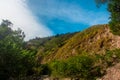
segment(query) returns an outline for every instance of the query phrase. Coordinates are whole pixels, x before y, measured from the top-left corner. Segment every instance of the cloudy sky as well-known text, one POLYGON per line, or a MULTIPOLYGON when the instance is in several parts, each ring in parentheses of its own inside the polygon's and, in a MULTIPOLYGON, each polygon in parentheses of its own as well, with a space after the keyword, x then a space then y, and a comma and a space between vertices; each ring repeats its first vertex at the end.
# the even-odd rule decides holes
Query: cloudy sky
POLYGON ((0 21, 3 19, 7 19, 11 21, 14 24, 13 29, 20 28, 25 32, 26 36, 26 40, 37 37, 44 37, 53 35, 58 34, 70 32, 81 31, 87 28, 92 25, 99 24, 103 24, 108 23, 109 19, 109 14, 106 9, 106 7, 105 5, 99 8, 97 8, 95 3, 94 0, 0 0, 0 21))

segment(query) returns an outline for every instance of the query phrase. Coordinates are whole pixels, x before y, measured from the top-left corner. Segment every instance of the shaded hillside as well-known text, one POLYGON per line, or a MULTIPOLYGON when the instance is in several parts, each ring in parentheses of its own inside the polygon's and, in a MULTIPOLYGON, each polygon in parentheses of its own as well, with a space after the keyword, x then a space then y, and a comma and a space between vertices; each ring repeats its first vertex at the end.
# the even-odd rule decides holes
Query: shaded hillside
POLYGON ((29 40, 26 44, 26 48, 30 49, 34 49, 38 50, 42 48, 46 48, 44 49, 49 50, 47 49, 51 50, 53 48, 62 46, 63 45, 67 42, 64 42, 73 36, 73 35, 77 33, 76 31, 76 33, 72 33, 62 34, 58 34, 54 36, 42 38, 39 38, 37 37, 34 39, 29 40))
POLYGON ((61 47, 68 42, 69 39, 76 34, 78 33, 76 32, 74 33, 72 33, 62 34, 54 36, 42 38, 36 38, 31 40, 27 42, 26 48, 32 50, 36 50, 37 52, 37 59, 41 60, 41 58, 45 57, 50 54, 51 54, 51 57, 55 55, 53 54, 56 53, 60 47, 61 47))
MULTIPOLYGON (((42 56, 43 54, 48 53, 43 57, 42 62, 45 62, 50 61, 56 59, 65 59, 70 57, 73 56, 83 53, 97 54, 101 53, 99 54, 104 54, 106 50, 112 50, 118 48, 120 48, 120 37, 118 36, 113 35, 110 31, 108 25, 95 25, 97 26, 93 26, 86 30, 85 30, 82 32, 77 33, 73 36, 69 37, 70 39, 66 41, 65 42, 62 46, 58 46, 58 45, 62 43, 61 41, 57 44, 57 48, 53 48, 49 50, 46 49, 49 47, 40 47, 38 56, 42 56)), ((52 42, 48 42, 52 44, 48 46, 51 46, 54 44, 52 42)), ((63 38, 58 39, 61 40, 63 38)))

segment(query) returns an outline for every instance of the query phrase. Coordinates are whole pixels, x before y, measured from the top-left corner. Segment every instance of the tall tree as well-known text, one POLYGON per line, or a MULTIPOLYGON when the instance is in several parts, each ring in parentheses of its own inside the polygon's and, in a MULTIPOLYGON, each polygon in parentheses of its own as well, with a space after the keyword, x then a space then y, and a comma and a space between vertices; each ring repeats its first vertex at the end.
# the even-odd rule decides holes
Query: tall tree
POLYGON ((110 17, 111 21, 110 19, 109 25, 111 30, 113 34, 118 35, 120 35, 120 0, 96 0, 97 5, 100 6, 102 4, 107 3, 108 7, 108 11, 109 11, 111 16, 110 17))
POLYGON ((3 21, 0 26, 0 80, 7 80, 11 77, 15 77, 26 74, 26 73, 28 70, 28 69, 30 70, 32 66, 32 63, 31 63, 33 59, 31 59, 32 53, 26 50, 24 50, 22 45, 23 45, 24 40, 23 40, 25 36, 23 32, 19 29, 20 30, 13 30, 9 27, 13 24, 11 22, 7 20, 3 20, 3 21))

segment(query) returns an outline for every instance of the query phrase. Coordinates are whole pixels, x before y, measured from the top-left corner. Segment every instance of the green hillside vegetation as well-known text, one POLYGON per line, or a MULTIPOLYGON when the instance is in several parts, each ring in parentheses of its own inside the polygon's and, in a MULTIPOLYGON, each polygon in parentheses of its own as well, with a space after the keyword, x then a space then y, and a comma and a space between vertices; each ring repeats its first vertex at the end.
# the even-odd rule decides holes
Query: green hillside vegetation
POLYGON ((65 60, 56 60, 49 63, 48 62, 48 66, 51 71, 51 76, 55 78, 57 77, 58 78, 63 78, 65 77, 73 79, 84 80, 96 80, 98 78, 103 77, 101 76, 105 75, 106 71, 107 68, 114 65, 119 62, 120 62, 120 49, 115 49, 117 50, 107 51, 106 54, 102 55, 97 54, 97 55, 82 54, 82 55, 72 57, 68 58, 65 60))
POLYGON ((39 37, 36 37, 35 39, 31 39, 31 40, 29 40, 26 44, 26 46, 28 49, 38 49, 42 47, 48 47, 49 46, 49 48, 57 47, 57 46, 59 47, 59 46, 61 46, 65 44, 65 42, 67 39, 71 38, 73 35, 76 34, 77 32, 74 33, 58 34, 54 36, 46 37, 45 38, 39 38, 39 37), (50 44, 52 43, 53 45, 50 44), (50 45, 51 45, 51 46, 50 45), (34 48, 33 48, 34 47, 34 48))
MULTIPOLYGON (((55 78, 64 78, 64 77, 76 79, 88 80, 95 80, 95 79, 104 75, 107 68, 114 65, 120 61, 120 52, 119 48, 116 43, 119 41, 119 36, 114 35, 111 33, 109 28, 107 24, 103 24, 105 25, 96 25, 89 28, 88 29, 81 32, 74 33, 69 35, 69 38, 66 37, 68 34, 61 35, 52 37, 48 37, 52 39, 50 39, 44 43, 43 44, 48 46, 39 45, 38 50, 38 54, 37 52, 36 58, 38 61, 39 62, 46 66, 46 69, 49 70, 45 73, 55 78), (62 44, 62 45, 63 46, 59 46, 59 44, 62 44), (55 44, 54 46, 52 45, 55 44), (63 35, 64 37, 62 37, 63 35), (63 44, 61 43, 65 43, 63 44)), ((44 73, 44 69, 43 67, 43 71, 44 73)))
POLYGON ((94 80, 104 75, 105 75, 106 69, 111 66, 115 65, 116 63, 120 62, 120 44, 119 46, 120 40, 120 36, 113 35, 110 31, 110 30, 107 24, 103 25, 96 25, 89 28, 88 29, 81 32, 63 34, 44 38, 39 38, 33 39, 27 42, 24 41, 25 34, 19 29, 17 30, 12 30, 10 26, 12 23, 7 20, 3 20, 2 24, 0 26, 0 80, 10 80, 8 79, 17 80, 35 80, 42 79, 43 75, 47 75, 52 79, 70 78, 71 79, 90 80, 94 80))
POLYGON ((88 29, 81 32, 78 32, 73 35, 74 34, 69 34, 69 36, 65 35, 63 35, 69 38, 62 38, 62 36, 61 35, 57 37, 52 37, 51 40, 47 40, 49 41, 45 43, 44 42, 45 46, 41 46, 40 44, 37 56, 41 58, 43 63, 46 62, 53 60, 59 59, 63 60, 62 59, 70 58, 68 57, 79 55, 83 53, 88 53, 92 55, 93 54, 101 54, 101 55, 105 54, 106 50, 113 50, 117 48, 118 48, 116 42, 118 41, 116 41, 119 36, 116 36, 111 33, 109 28, 107 24, 103 25, 96 25, 89 28, 88 29))
POLYGON ((39 38, 33 39, 28 42, 27 43, 26 49, 27 48, 31 50, 35 50, 38 51, 37 54, 38 57, 37 58, 41 60, 42 57, 46 56, 50 57, 49 55, 50 53, 51 57, 55 55, 53 54, 56 53, 57 50, 65 44, 66 44, 69 39, 74 35, 78 33, 76 32, 74 33, 72 33, 62 34, 54 36, 43 38, 39 38))

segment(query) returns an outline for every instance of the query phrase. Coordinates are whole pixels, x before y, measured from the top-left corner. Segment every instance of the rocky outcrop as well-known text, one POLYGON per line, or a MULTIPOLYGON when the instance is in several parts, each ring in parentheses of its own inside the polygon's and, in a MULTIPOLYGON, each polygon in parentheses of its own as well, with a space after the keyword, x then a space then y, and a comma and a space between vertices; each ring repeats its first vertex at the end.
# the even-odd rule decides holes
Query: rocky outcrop
POLYGON ((120 80, 120 63, 117 64, 107 69, 106 75, 105 75, 100 79, 98 80, 120 80))

